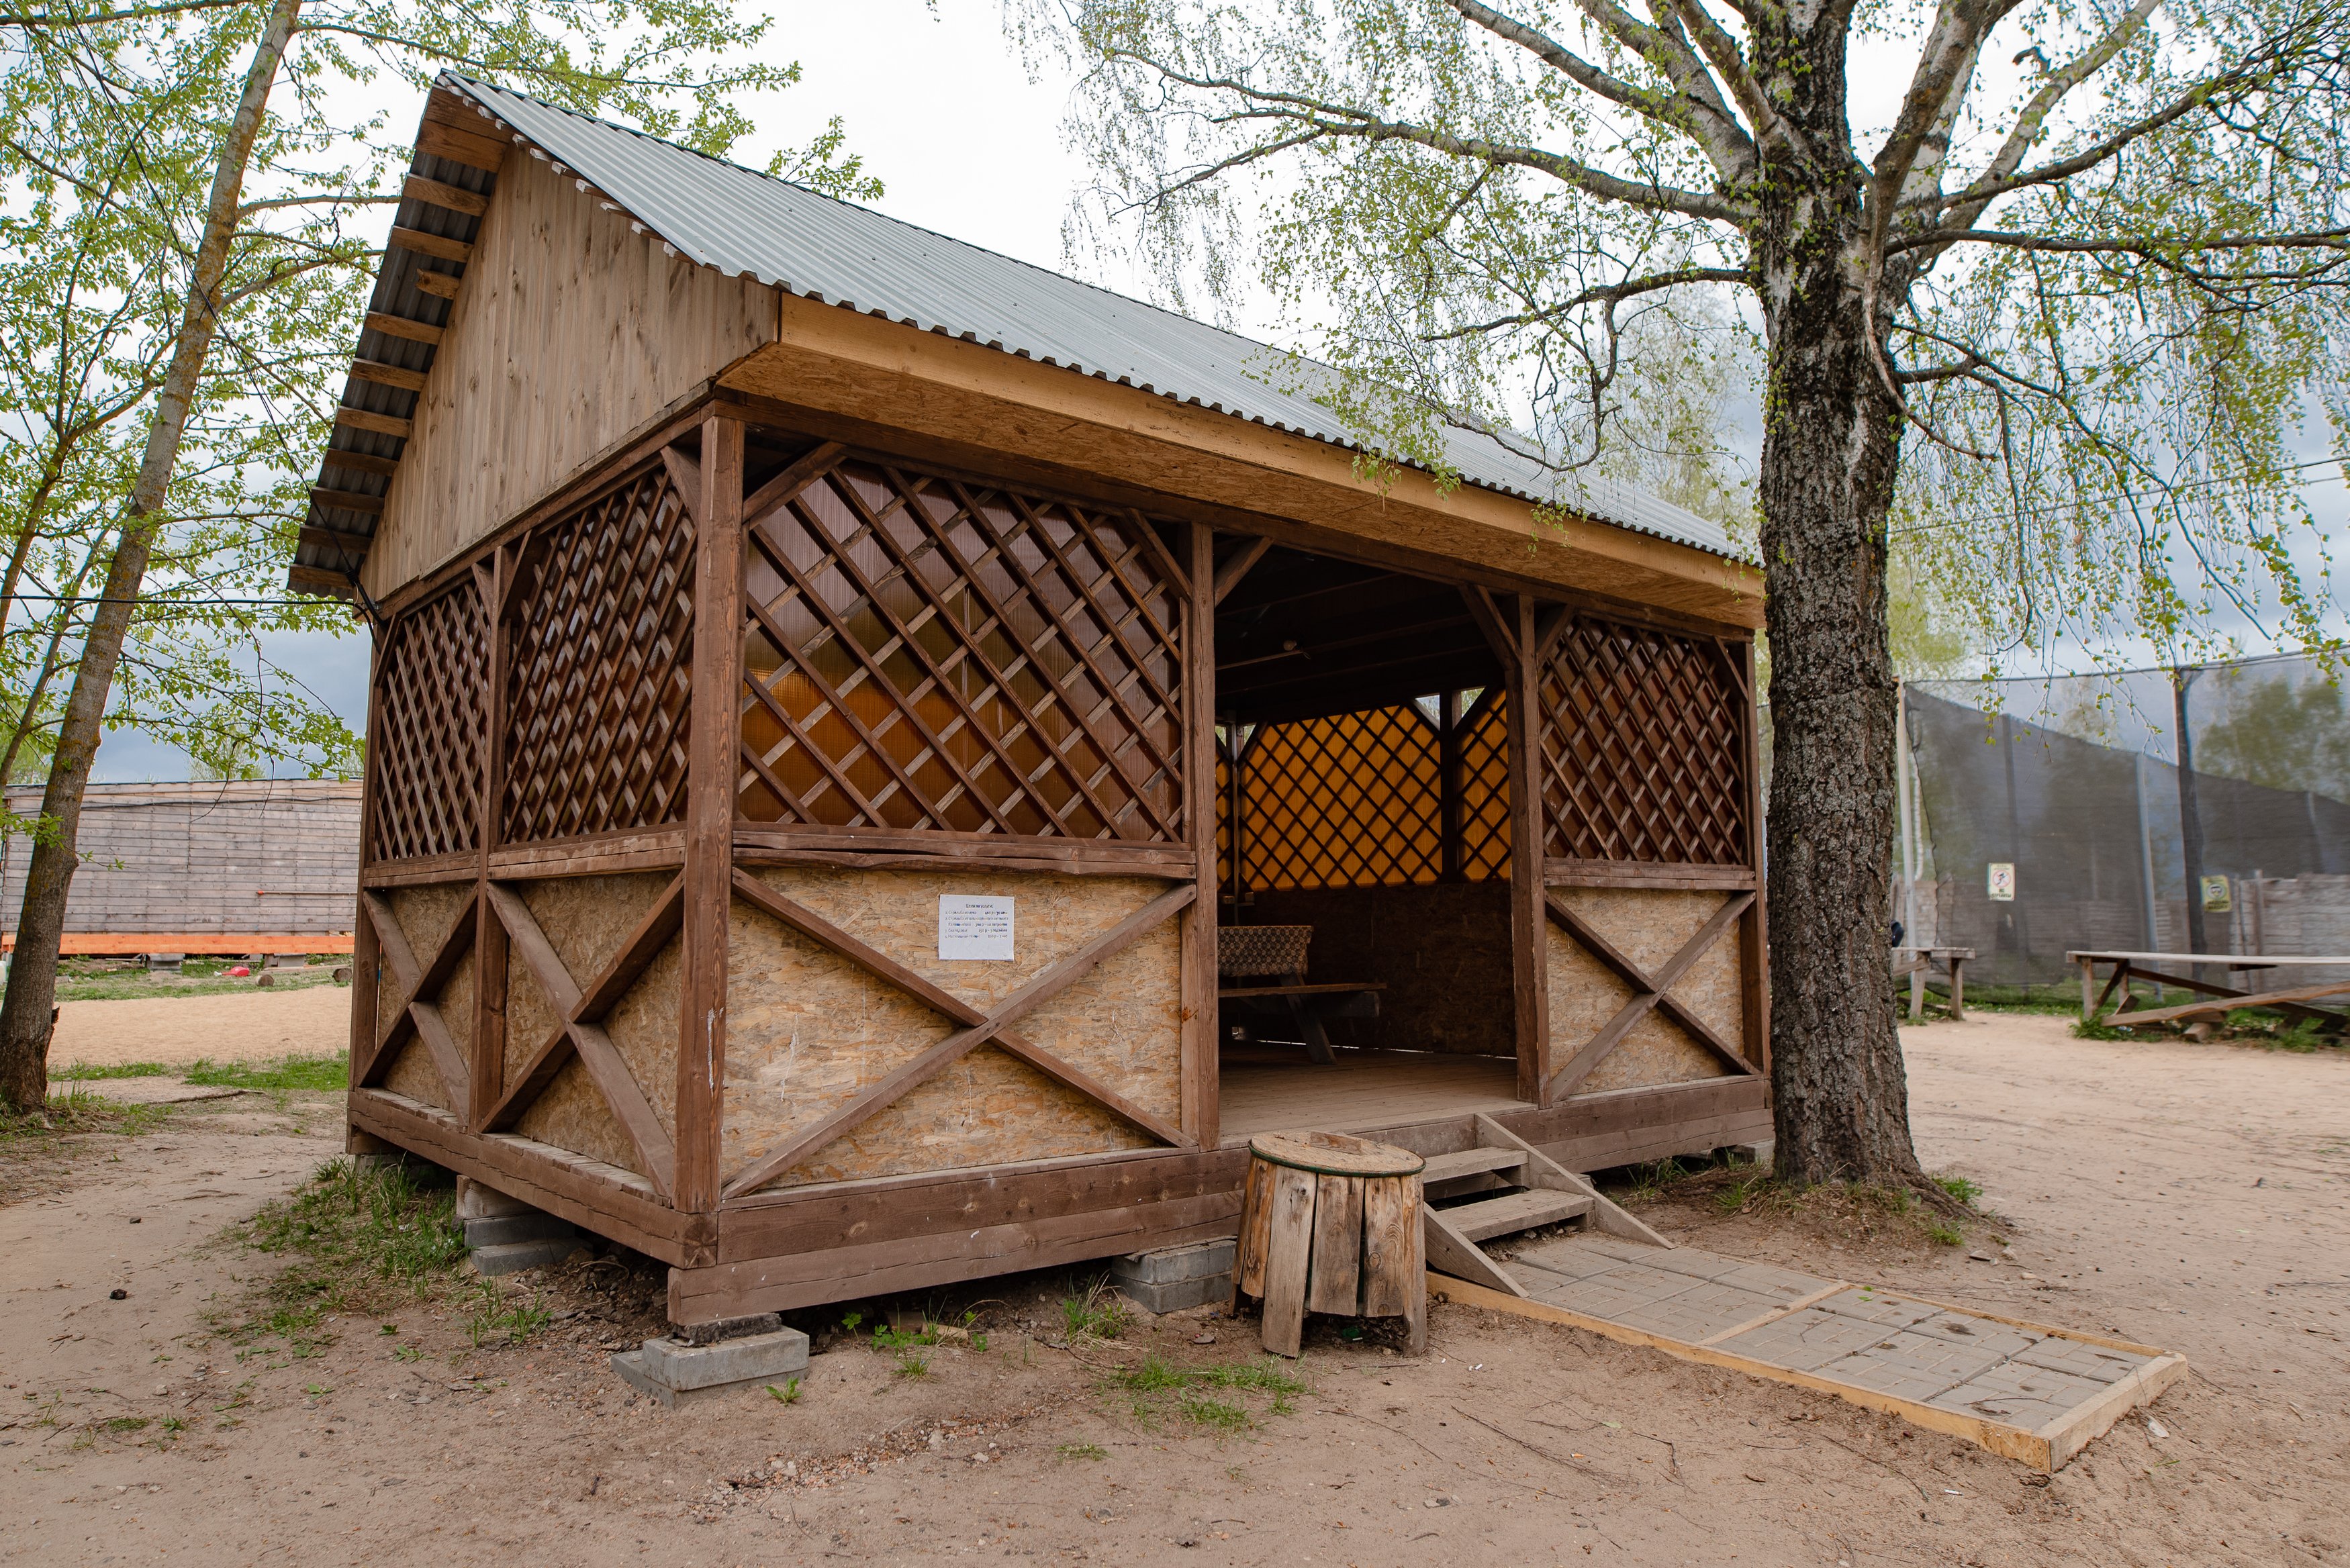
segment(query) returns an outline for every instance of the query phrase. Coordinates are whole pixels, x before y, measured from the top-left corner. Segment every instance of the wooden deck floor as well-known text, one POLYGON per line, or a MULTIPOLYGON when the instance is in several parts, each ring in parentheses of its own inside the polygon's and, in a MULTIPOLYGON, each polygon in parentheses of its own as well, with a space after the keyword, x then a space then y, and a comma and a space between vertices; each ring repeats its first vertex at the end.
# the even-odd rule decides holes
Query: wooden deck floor
POLYGON ((1315 1065, 1293 1048, 1269 1047, 1226 1054, 1220 1063, 1220 1120, 1222 1145, 1232 1147, 1260 1132, 1301 1128, 1331 1131, 1365 1130, 1443 1116, 1519 1109, 1525 1104, 1514 1096, 1516 1067, 1513 1059, 1422 1053, 1338 1051, 1333 1065, 1315 1065))

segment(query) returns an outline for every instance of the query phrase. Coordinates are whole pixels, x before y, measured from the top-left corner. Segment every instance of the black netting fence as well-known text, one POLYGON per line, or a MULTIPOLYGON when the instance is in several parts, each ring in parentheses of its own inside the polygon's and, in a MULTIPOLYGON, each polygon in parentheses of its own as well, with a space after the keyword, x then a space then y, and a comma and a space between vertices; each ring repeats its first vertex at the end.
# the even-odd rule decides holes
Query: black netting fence
MULTIPOLYGON (((2312 659, 2282 658, 2210 666, 2033 680, 1912 682, 1903 693, 1908 760, 1893 914, 1908 930, 1904 945, 1972 948, 1969 988, 2077 986, 2064 954, 2075 950, 2297 956, 2350 955, 2350 701, 2333 674, 2312 659)), ((2293 971, 2310 981, 2350 976, 2348 967, 2293 971)))

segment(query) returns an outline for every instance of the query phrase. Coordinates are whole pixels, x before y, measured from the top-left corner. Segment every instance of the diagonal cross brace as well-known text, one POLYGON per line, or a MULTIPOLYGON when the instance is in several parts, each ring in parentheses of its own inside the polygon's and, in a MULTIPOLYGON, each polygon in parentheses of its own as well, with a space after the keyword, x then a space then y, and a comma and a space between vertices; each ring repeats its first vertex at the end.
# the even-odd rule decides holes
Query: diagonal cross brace
POLYGON ((1555 892, 1544 894, 1547 914, 1635 993, 1553 1078, 1553 1097, 1569 1095, 1620 1044, 1633 1025, 1651 1010, 1661 1010, 1737 1074, 1758 1077, 1759 1072, 1740 1052, 1669 991, 1755 900, 1751 890, 1731 896, 1651 978, 1555 892))
POLYGON ((390 903, 374 891, 362 891, 362 906, 376 932, 379 950, 408 1002, 389 1024, 355 1086, 370 1086, 381 1081, 411 1029, 425 1044, 452 1104, 462 1107, 470 1102, 470 1069, 440 1012, 436 995, 473 943, 475 902, 469 897, 429 966, 421 966, 390 903))
POLYGON ((681 875, 659 896, 596 980, 582 992, 525 903, 511 888, 496 881, 486 885, 491 909, 507 933, 513 954, 519 956, 558 1015, 559 1023, 483 1122, 483 1132, 507 1130, 575 1054, 632 1144, 646 1174, 665 1199, 674 1191, 675 1144, 600 1022, 681 926, 683 913, 683 879, 681 875))
POLYGON ((754 1190, 815 1150, 829 1144, 982 1044, 992 1043, 1173 1147, 1194 1147, 1197 1141, 1077 1068, 1011 1031, 1012 1024, 1191 904, 1198 892, 1191 883, 1178 887, 1049 967, 986 1013, 904 968, 739 868, 733 883, 738 896, 841 956, 857 963, 963 1025, 820 1120, 761 1157, 727 1183, 723 1196, 731 1199, 754 1190))

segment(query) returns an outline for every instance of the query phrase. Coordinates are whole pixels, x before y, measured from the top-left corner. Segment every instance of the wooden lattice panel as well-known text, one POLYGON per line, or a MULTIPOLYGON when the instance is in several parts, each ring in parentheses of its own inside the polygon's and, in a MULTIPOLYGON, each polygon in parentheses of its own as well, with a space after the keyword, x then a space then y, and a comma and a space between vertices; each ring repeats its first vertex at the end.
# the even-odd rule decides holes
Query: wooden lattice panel
POLYGON ((748 524, 746 680, 738 808, 754 821, 1137 842, 1182 842, 1181 602, 1140 519, 850 457, 748 524))
POLYGON ((508 842, 546 840, 681 820, 686 776, 695 549, 691 517, 661 466, 653 466, 536 534, 525 547, 508 644, 503 837, 508 842))
POLYGON ((1440 744, 1437 730, 1416 705, 1409 704, 1270 726, 1257 737, 1244 762, 1244 879, 1249 887, 1266 888, 1367 886, 1437 881, 1441 874, 1440 744))
POLYGON ((1461 739, 1462 809, 1461 866, 1464 880, 1507 879, 1510 870, 1507 717, 1503 709, 1506 699, 1499 696, 1464 719, 1461 739))
POLYGON ((1743 865, 1749 861, 1742 698, 1723 649, 1708 640, 1586 618, 1567 627, 1541 669, 1541 775, 1549 855, 1565 858, 1743 865))
POLYGON ((453 854, 477 849, 483 782, 487 616, 470 580, 401 616, 390 629, 379 661, 374 728, 369 739, 375 778, 371 859, 391 860, 453 854))

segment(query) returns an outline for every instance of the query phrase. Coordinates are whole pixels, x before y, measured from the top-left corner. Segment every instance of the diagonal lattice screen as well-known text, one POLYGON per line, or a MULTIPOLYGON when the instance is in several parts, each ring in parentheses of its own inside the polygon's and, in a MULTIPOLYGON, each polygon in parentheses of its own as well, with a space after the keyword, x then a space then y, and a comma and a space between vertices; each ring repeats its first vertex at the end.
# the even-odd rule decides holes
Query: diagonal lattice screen
POLYGON ((478 848, 483 773, 487 619, 474 585, 468 581, 402 615, 392 628, 379 663, 373 730, 369 738, 376 775, 371 858, 389 860, 460 853, 478 848))
POLYGON ((1503 880, 1510 876, 1510 852, 1507 720, 1504 709, 1505 699, 1497 693, 1492 701, 1464 716, 1461 738, 1461 872, 1464 880, 1503 880))
POLYGON ((536 532, 521 556, 525 578, 516 593, 508 642, 503 837, 507 842, 538 841, 681 821, 686 782, 695 547, 691 519, 662 466, 648 467, 581 508, 536 532))
POLYGON ((1399 706, 1270 726, 1257 736, 1243 763, 1243 876, 1248 887, 1265 888, 1364 886, 1438 881, 1442 872, 1440 739, 1436 727, 1416 705, 1399 706))
POLYGON ((738 809, 751 821, 1162 843, 1182 842, 1180 595, 1156 565, 1143 519, 850 457, 748 524, 745 677, 738 809))
POLYGON ((1583 617, 1566 628, 1541 670, 1541 778, 1550 856, 1577 858, 1737 865, 1748 863, 1742 699, 1721 647, 1704 639, 1583 617))

